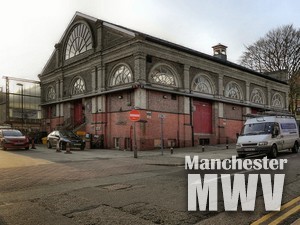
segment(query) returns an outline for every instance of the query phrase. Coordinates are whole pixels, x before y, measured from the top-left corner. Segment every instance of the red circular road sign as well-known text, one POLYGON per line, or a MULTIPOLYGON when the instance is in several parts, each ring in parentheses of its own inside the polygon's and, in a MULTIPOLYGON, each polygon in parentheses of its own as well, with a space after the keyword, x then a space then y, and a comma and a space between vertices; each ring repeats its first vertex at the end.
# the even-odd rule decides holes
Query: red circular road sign
POLYGON ((134 110, 130 111, 129 117, 131 121, 139 121, 140 119, 140 112, 137 110, 134 110))

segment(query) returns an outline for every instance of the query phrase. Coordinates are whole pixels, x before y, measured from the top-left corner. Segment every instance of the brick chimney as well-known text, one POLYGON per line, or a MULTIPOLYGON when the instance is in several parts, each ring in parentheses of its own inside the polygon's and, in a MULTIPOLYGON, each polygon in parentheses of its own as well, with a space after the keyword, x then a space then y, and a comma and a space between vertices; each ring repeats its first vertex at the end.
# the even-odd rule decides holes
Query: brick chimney
POLYGON ((216 57, 225 61, 227 60, 227 56, 226 52, 227 46, 223 45, 219 43, 219 44, 216 45, 212 47, 213 49, 213 56, 216 57))

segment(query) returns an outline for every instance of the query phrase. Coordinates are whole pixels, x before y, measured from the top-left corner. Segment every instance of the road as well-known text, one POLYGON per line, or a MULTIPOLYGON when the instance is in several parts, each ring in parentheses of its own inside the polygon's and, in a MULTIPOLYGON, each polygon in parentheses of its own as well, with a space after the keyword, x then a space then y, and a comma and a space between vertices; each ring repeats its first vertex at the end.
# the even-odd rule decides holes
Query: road
MULTIPOLYGON (((73 152, 73 154, 55 153, 55 151, 46 149, 42 146, 38 146, 36 150, 22 151, 0 151, 0 225, 19 225, 35 224, 48 225, 53 224, 66 225, 82 224, 86 225, 97 224, 212 224, 251 224, 260 219, 266 224, 271 223, 296 206, 300 204, 296 198, 300 196, 300 168, 299 164, 300 154, 292 154, 288 153, 280 154, 279 158, 288 158, 288 163, 283 172, 286 174, 283 192, 282 205, 296 199, 294 203, 287 206, 286 210, 271 216, 265 210, 260 184, 258 188, 255 210, 251 212, 242 212, 239 206, 238 212, 224 212, 223 195, 219 194, 218 212, 200 211, 191 212, 187 211, 187 182, 188 174, 197 173, 203 175, 203 171, 189 171, 179 164, 171 164, 167 166, 158 165, 160 154, 141 157, 134 159, 132 154, 118 151, 101 151, 73 152), (267 219, 262 218, 267 215, 267 219)), ((280 224, 291 224, 300 218, 299 211, 288 216, 280 224)), ((209 173, 224 173, 233 174, 237 171, 213 171, 209 173)), ((243 174, 254 173, 256 171, 238 171, 243 174)), ((260 173, 271 173, 271 171, 260 171, 260 173)), ((251 159, 262 157, 258 156, 251 159)))

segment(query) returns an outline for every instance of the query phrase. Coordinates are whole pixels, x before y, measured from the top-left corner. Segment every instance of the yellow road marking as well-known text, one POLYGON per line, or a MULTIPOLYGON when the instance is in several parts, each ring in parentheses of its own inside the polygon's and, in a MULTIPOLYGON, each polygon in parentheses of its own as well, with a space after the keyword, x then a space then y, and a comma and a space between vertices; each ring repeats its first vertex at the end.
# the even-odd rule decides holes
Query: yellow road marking
POLYGON ((250 224, 253 225, 258 225, 264 222, 273 216, 279 213, 285 209, 289 207, 299 201, 300 201, 300 196, 283 205, 281 207, 280 211, 272 212, 262 217, 256 221, 250 224))
POLYGON ((299 211, 300 209, 300 205, 297 206, 291 209, 279 217, 275 220, 270 223, 269 225, 276 225, 278 224, 287 218, 291 215, 299 211))

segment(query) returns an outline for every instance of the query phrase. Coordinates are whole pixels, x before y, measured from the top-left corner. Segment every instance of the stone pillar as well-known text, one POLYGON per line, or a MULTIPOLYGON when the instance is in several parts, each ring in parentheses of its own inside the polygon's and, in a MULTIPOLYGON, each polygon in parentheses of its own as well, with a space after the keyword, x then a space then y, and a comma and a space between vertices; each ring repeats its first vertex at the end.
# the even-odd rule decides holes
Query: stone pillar
POLYGON ((97 91, 97 84, 98 86, 97 79, 97 67, 93 67, 91 73, 92 87, 92 91, 95 92, 97 91))
POLYGON ((97 33, 95 42, 96 51, 101 51, 103 48, 103 26, 102 21, 99 21, 99 19, 96 23, 97 33))
POLYGON ((61 97, 60 89, 60 85, 61 81, 59 78, 57 81, 56 79, 55 86, 56 100, 57 100, 61 99, 62 95, 61 97))
POLYGON ((246 103, 249 103, 250 101, 250 82, 248 81, 246 81, 246 94, 245 99, 246 103))
POLYGON ((146 103, 147 101, 147 93, 145 89, 137 88, 136 90, 135 88, 134 95, 134 106, 137 108, 142 109, 146 109, 147 105, 146 103))
POLYGON ((271 97, 272 99, 271 92, 271 88, 269 83, 267 82, 266 81, 267 93, 267 107, 270 108, 272 107, 271 97))
POLYGON ((60 57, 61 55, 61 45, 62 44, 58 43, 56 44, 55 45, 55 57, 56 63, 55 61, 56 65, 56 68, 60 67, 61 63, 60 57))
POLYGON ((190 114, 190 97, 185 97, 184 95, 183 99, 184 97, 184 110, 183 108, 184 112, 182 113, 186 114, 190 114))
POLYGON ((189 91, 190 89, 190 74, 189 69, 190 71, 190 65, 184 65, 184 79, 183 77, 184 82, 183 87, 185 91, 189 91))
POLYGON ((142 52, 137 52, 134 56, 134 81, 136 82, 140 81, 144 81, 144 83, 147 79, 146 78, 146 54, 142 52))
POLYGON ((218 93, 217 94, 221 97, 225 96, 224 95, 224 82, 223 81, 224 75, 220 74, 219 73, 218 86, 218 93))
POLYGON ((97 71, 95 75, 97 78, 96 77, 97 82, 97 86, 96 84, 98 90, 101 92, 101 91, 105 90, 106 77, 105 74, 105 67, 101 65, 97 67, 97 71))
POLYGON ((106 106, 105 108, 106 100, 106 96, 104 95, 99 95, 101 96, 97 96, 97 97, 92 99, 92 112, 100 113, 101 112, 106 112, 106 106))
POLYGON ((59 79, 59 97, 61 100, 64 96, 63 95, 63 79, 59 79))

